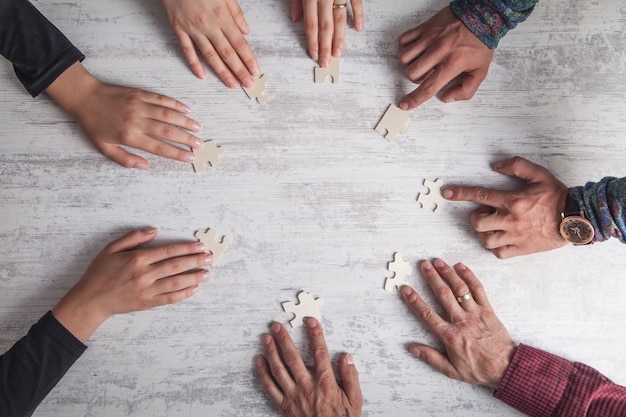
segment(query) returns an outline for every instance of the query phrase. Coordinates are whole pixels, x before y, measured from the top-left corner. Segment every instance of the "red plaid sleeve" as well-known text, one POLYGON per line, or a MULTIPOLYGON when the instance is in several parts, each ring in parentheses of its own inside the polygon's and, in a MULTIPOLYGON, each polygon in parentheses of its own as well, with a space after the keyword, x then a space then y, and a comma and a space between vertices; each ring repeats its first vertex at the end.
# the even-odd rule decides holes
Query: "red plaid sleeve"
POLYGON ((583 416, 622 417, 626 416, 626 388, 617 385, 594 369, 584 364, 571 362, 549 353, 524 345, 520 344, 510 365, 494 396, 514 408, 530 416, 544 417, 574 417, 583 416))

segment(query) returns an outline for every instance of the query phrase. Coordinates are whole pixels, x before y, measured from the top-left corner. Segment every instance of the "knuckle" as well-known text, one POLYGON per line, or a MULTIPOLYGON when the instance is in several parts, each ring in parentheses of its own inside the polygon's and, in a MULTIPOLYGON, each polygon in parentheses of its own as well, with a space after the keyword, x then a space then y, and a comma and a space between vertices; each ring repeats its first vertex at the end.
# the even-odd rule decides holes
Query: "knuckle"
POLYGON ((328 394, 333 392, 335 388, 336 384, 336 382, 334 376, 329 375, 326 373, 322 375, 321 375, 319 379, 318 384, 319 389, 322 394, 328 394))
POLYGON ((481 187, 476 187, 474 190, 474 198, 476 202, 481 203, 489 199, 489 191, 487 188, 481 187))
POLYGON ((242 50, 246 48, 248 44, 245 38, 241 37, 234 41, 233 46, 236 50, 242 50))
POLYGON ((419 310, 418 309, 418 314, 421 319, 426 322, 432 321, 434 319, 435 315, 434 311, 429 307, 426 307, 419 310))
POLYGON ((452 290, 448 287, 446 285, 446 287, 442 289, 439 291, 439 295, 440 299, 443 299, 453 297, 453 295, 452 290))
POLYGON ((234 55, 236 53, 232 46, 229 45, 221 49, 220 54, 223 57, 221 58, 227 59, 234 55))

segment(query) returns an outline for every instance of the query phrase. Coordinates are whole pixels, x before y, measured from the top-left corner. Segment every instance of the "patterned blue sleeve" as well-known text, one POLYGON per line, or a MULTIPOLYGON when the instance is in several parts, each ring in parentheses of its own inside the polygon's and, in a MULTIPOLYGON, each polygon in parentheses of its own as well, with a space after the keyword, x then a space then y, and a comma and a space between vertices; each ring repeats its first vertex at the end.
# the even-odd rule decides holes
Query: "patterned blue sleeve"
POLYGON ((622 243, 626 243, 626 178, 605 177, 600 182, 589 182, 584 186, 574 187, 569 190, 570 194, 584 211, 585 215, 591 222, 594 228, 595 232, 594 242, 600 242, 608 239, 612 237, 618 238, 622 243))

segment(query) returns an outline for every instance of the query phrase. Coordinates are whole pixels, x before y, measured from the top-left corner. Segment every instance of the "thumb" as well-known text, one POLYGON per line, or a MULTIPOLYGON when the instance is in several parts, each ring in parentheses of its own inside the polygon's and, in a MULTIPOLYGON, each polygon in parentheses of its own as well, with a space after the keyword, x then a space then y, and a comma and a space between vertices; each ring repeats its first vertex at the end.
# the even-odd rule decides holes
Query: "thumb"
POLYGON ((153 227, 142 230, 135 230, 130 232, 108 244, 105 250, 110 253, 114 253, 131 250, 142 244, 143 244, 152 240, 157 236, 157 229, 153 227))
POLYGON ((363 400, 362 394, 359 381, 358 372, 355 367, 353 358, 351 354, 345 354, 340 358, 339 365, 339 372, 343 388, 350 403, 353 404, 361 404, 363 400))
POLYGON ((472 98, 478 89, 485 77, 479 77, 472 73, 465 73, 460 76, 460 80, 459 84, 453 86, 446 91, 442 96, 442 101, 446 103, 463 100, 468 100, 472 98))
POLYGON ((533 163, 519 156, 514 157, 494 163, 493 168, 498 173, 505 175, 514 176, 531 183, 542 182, 553 179, 554 177, 548 170, 541 166, 533 163))

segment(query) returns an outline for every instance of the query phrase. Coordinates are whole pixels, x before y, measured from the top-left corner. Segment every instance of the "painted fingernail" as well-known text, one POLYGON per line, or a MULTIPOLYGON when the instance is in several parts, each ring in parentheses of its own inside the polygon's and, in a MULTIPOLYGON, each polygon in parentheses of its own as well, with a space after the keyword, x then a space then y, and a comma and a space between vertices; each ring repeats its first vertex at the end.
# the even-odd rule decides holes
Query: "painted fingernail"
POLYGON ((411 288, 407 286, 403 286, 402 289, 403 294, 406 296, 408 296, 412 294, 412 290, 411 288))
POLYGON ((410 349, 411 354, 415 355, 414 356, 419 358, 421 356, 421 352, 419 348, 415 346, 411 346, 410 349))
POLYGON ((453 197, 454 194, 452 190, 450 189, 444 189, 442 194, 444 198, 448 199, 453 197))
POLYGON ((148 164, 142 162, 138 162, 134 167, 135 168, 144 170, 148 170, 149 167, 148 164))
POLYGON ((444 262, 440 259, 436 259, 434 262, 435 267, 440 268, 445 266, 444 262))
POLYGON ((307 321, 307 325, 309 328, 313 328, 317 327, 317 320, 316 320, 313 318, 308 318, 307 321))
POLYGON ((197 243, 194 248, 194 251, 197 253, 201 253, 206 252, 206 249, 204 244, 202 243, 197 243))
POLYGON ((200 131, 202 126, 201 125, 199 122, 194 121, 192 127, 192 131, 196 132, 200 131))
POLYGON ((202 282, 204 282, 208 281, 210 277, 210 273, 209 271, 205 271, 205 273, 204 271, 202 275, 201 279, 202 277, 202 282))
POLYGON ((266 345, 268 345, 272 343, 272 337, 269 335, 264 335, 263 338, 263 343, 266 345))
POLYGON ((183 155, 183 160, 188 162, 192 162, 195 158, 195 155, 191 152, 184 152, 183 155))
POLYGON ((354 360, 352 355, 351 354, 347 354, 346 357, 346 364, 352 366, 354 365, 354 360))
POLYGON ((197 149, 201 149, 204 144, 203 140, 197 139, 194 141, 193 147, 197 149))
POLYGON ((194 288, 193 286, 192 293, 192 294, 196 293, 200 288, 197 284, 194 288))
POLYGON ((210 254, 206 256, 204 260, 205 260, 205 264, 207 265, 211 265, 211 264, 213 260, 213 256, 210 254))
POLYGON ((432 264, 428 261, 424 261, 421 263, 421 267, 425 270, 431 270, 433 268, 432 264))
POLYGON ((278 323, 273 323, 271 327, 272 332, 276 334, 280 333, 282 328, 280 324, 278 323))
POLYGON ((405 111, 408 110, 408 106, 409 107, 407 103, 405 102, 400 102, 399 107, 400 109, 405 111))

